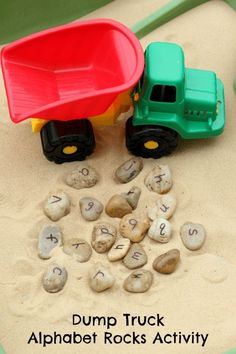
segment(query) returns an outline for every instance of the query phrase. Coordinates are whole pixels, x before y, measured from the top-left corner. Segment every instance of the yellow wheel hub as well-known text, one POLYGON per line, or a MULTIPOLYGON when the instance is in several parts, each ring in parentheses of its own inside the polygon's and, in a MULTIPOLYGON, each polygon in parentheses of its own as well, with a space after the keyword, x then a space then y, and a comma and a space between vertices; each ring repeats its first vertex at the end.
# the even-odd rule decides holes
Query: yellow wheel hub
POLYGON ((73 154, 77 151, 77 147, 75 146, 67 146, 63 148, 63 153, 67 155, 69 155, 73 154))
POLYGON ((145 148, 152 150, 158 148, 159 146, 158 142, 153 140, 150 140, 144 143, 145 148))

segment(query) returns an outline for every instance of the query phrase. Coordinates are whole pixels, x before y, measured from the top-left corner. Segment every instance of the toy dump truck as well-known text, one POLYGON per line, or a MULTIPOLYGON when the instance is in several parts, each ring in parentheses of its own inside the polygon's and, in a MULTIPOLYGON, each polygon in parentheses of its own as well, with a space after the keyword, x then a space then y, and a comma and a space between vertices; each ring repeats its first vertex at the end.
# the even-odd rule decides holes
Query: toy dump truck
POLYGON ((40 131, 43 151, 48 160, 60 163, 84 159, 93 152, 95 145, 93 125, 113 124, 121 113, 127 111, 134 105, 134 115, 126 122, 126 144, 131 153, 140 156, 158 158, 171 152, 177 145, 179 135, 185 139, 209 137, 219 135, 224 129, 224 100, 223 85, 213 72, 185 68, 183 50, 175 44, 154 42, 149 45, 144 56, 142 48, 136 36, 125 26, 113 20, 100 19, 80 22, 40 32, 29 36, 5 47, 0 54, 11 119, 16 123, 32 117, 33 132, 40 131))

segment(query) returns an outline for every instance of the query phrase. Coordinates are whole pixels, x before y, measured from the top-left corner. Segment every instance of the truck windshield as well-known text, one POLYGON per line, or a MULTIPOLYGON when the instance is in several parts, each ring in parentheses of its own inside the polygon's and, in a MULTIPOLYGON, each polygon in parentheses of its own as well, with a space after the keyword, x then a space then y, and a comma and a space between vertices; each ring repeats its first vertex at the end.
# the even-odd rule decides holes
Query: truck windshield
POLYGON ((167 102, 171 103, 176 102, 176 88, 175 86, 165 85, 154 85, 151 92, 150 99, 151 101, 162 102, 167 102))

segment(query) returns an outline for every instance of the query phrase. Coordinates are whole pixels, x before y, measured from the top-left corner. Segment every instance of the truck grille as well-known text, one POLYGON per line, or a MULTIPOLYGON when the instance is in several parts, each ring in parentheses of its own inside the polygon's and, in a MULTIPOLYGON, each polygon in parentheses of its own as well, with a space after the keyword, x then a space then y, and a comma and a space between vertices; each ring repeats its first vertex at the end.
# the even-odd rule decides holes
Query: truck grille
POLYGON ((208 118, 212 118, 214 113, 201 110, 193 110, 189 109, 184 111, 185 118, 192 120, 206 120, 208 118))

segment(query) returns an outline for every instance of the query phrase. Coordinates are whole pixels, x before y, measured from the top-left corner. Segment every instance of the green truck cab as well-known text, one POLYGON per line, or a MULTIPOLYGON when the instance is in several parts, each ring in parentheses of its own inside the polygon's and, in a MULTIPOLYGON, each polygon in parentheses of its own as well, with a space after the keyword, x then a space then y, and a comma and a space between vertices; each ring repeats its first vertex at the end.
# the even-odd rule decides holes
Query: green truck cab
POLYGON ((179 137, 186 139, 215 137, 223 132, 225 119, 224 116, 224 90, 222 82, 218 79, 215 73, 211 71, 185 68, 183 50, 176 44, 160 42, 153 42, 147 48, 145 54, 145 67, 143 75, 135 89, 134 96, 134 113, 132 118, 127 121, 126 132, 126 143, 127 147, 133 154, 145 157, 152 157, 157 158, 170 153, 177 147, 179 137))

